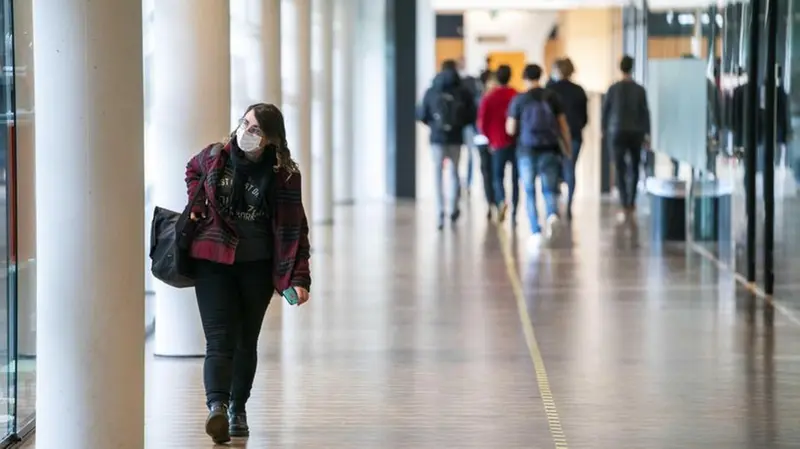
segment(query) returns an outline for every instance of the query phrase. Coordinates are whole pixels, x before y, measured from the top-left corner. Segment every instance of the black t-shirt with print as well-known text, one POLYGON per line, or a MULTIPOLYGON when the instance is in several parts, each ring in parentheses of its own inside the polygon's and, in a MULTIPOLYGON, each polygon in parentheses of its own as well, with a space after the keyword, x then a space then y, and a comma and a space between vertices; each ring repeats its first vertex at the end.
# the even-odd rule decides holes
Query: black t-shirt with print
MULTIPOLYGON (((236 213, 232 220, 239 239, 235 257, 235 262, 246 262, 266 260, 271 258, 273 247, 273 236, 269 212, 261 198, 262 193, 257 186, 248 180, 245 184, 244 198, 246 210, 236 213)), ((231 162, 229 161, 219 182, 218 189, 218 200, 222 207, 226 207, 230 202, 233 186, 234 169, 231 162)))

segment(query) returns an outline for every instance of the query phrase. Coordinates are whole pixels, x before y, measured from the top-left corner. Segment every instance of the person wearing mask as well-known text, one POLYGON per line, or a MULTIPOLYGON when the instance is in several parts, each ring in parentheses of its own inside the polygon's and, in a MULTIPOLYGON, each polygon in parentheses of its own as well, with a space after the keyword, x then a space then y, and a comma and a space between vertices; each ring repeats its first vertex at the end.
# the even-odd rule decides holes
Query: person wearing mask
POLYGON ((560 64, 563 59, 556 59, 553 63, 549 77, 547 82, 545 85, 546 88, 550 88, 551 86, 562 78, 562 74, 560 71, 560 64))
POLYGON ((276 106, 269 104, 254 104, 247 109, 238 126, 226 142, 209 146, 190 160, 185 171, 189 201, 199 192, 194 203, 190 204, 191 219, 197 223, 197 232, 191 244, 190 255, 195 261, 195 288, 206 344, 203 372, 206 400, 209 412, 205 425, 206 432, 216 444, 226 443, 233 437, 249 437, 245 406, 251 394, 257 363, 257 343, 265 314, 273 293, 293 290, 300 306, 308 300, 311 281, 309 261, 310 257, 309 228, 301 197, 301 172, 291 157, 287 143, 283 116, 276 106))
POLYGON ((452 223, 456 222, 460 215, 459 203, 460 191, 460 182, 458 170, 461 148, 464 142, 464 128, 474 123, 476 119, 477 109, 473 95, 462 85, 455 60, 448 60, 443 62, 440 73, 436 75, 431 86, 425 93, 422 101, 417 110, 417 119, 430 128, 430 142, 434 160, 438 229, 443 229, 445 220, 443 181, 443 172, 446 159, 450 161, 449 168, 451 178, 450 213, 449 217, 452 223))
POLYGON ((612 150, 615 162, 616 182, 619 194, 621 209, 616 218, 622 223, 635 222, 636 199, 642 148, 649 146, 650 124, 650 115, 645 88, 634 81, 632 75, 634 64, 634 59, 626 55, 621 60, 619 67, 623 78, 609 87, 602 108, 602 128, 609 141, 609 145, 612 150))
POLYGON ((523 76, 528 90, 514 97, 509 106, 506 128, 507 134, 519 137, 517 149, 519 174, 526 192, 526 205, 532 232, 528 245, 531 251, 537 248, 542 236, 542 229, 539 223, 536 201, 536 193, 535 178, 540 178, 546 209, 546 222, 543 235, 549 242, 556 238, 559 227, 558 198, 562 155, 570 158, 571 136, 564 109, 556 94, 543 88, 540 83, 542 68, 534 63, 525 67, 523 76))
POLYGON ((494 89, 483 98, 479 107, 477 121, 479 130, 487 137, 491 151, 493 190, 497 213, 498 221, 502 222, 506 215, 508 207, 505 192, 505 171, 508 164, 512 166, 512 224, 516 224, 516 216, 519 197, 519 175, 517 167, 515 137, 506 132, 506 123, 509 106, 512 100, 517 94, 516 90, 509 86, 512 75, 511 67, 507 65, 502 65, 496 70, 495 77, 498 87, 494 89))
POLYGON ((572 220, 572 207, 576 183, 575 170, 582 143, 582 132, 588 122, 588 98, 583 88, 571 80, 575 70, 574 65, 568 57, 557 62, 558 71, 561 75, 559 79, 550 85, 549 89, 556 93, 564 108, 571 135, 571 158, 564 158, 562 174, 568 186, 568 196, 566 214, 568 220, 572 220))

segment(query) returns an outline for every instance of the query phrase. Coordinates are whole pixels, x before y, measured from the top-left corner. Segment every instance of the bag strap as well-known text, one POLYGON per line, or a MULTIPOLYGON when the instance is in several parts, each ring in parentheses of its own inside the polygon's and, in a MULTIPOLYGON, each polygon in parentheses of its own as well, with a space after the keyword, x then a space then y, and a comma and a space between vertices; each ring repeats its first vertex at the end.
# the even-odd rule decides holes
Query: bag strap
POLYGON ((208 151, 204 151, 202 159, 200 162, 201 172, 201 176, 198 182, 197 188, 193 194, 189 203, 190 207, 194 205, 200 195, 204 190, 204 185, 208 174, 206 168, 206 164, 209 157, 213 154, 218 154, 222 146, 221 144, 214 144, 208 151))
POLYGON ((207 173, 203 173, 198 181, 198 185, 194 193, 193 194, 189 204, 194 205, 204 188, 205 181, 207 177, 207 173))

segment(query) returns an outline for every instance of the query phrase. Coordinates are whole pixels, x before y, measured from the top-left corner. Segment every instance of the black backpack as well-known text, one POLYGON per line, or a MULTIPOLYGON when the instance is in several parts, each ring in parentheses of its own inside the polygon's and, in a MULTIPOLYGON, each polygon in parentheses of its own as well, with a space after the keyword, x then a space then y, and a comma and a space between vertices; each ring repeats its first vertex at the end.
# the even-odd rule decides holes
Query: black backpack
POLYGON ((434 129, 443 132, 449 132, 458 131, 465 126, 466 105, 464 103, 463 98, 458 91, 443 91, 437 93, 434 99, 432 110, 433 121, 430 126, 434 129))
POLYGON ((467 76, 462 79, 462 84, 472 97, 474 98, 475 104, 480 104, 482 98, 484 93, 483 91, 484 89, 483 85, 479 79, 471 76, 467 76))

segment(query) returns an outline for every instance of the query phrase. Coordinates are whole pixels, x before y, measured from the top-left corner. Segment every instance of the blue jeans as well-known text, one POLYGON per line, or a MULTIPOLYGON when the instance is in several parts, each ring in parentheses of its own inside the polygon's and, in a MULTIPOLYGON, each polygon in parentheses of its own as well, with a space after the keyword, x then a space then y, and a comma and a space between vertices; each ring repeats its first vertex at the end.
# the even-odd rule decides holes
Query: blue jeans
POLYGON ((458 173, 458 167, 461 150, 461 144, 431 144, 434 166, 436 201, 437 214, 441 217, 445 215, 444 205, 445 199, 443 174, 445 161, 449 159, 450 163, 448 168, 451 179, 451 190, 449 200, 450 204, 449 211, 451 215, 456 213, 459 210, 458 205, 460 194, 460 181, 458 173))
POLYGON ((537 175, 540 179, 542 190, 545 201, 547 216, 558 215, 558 205, 559 179, 562 166, 562 159, 561 154, 555 151, 541 152, 527 150, 518 152, 518 165, 520 176, 526 195, 526 207, 533 234, 541 233, 541 227, 539 223, 536 202, 536 187, 535 182, 537 175))
POLYGON ((582 140, 572 138, 572 154, 570 159, 563 157, 563 177, 568 186, 568 194, 567 211, 571 213, 571 209, 574 197, 576 180, 575 173, 575 169, 582 144, 582 140))
POLYGON ((463 128, 463 133, 464 145, 467 151, 467 169, 465 184, 467 189, 470 189, 473 181, 473 152, 477 149, 474 140, 477 133, 475 125, 469 125, 463 128))
POLYGON ((506 199, 504 182, 505 178, 506 165, 511 163, 512 169, 512 215, 516 215, 516 212, 519 200, 519 175, 518 166, 516 158, 516 147, 512 145, 507 147, 496 149, 492 152, 492 177, 494 192, 494 199, 496 204, 500 205, 504 204, 506 199))

